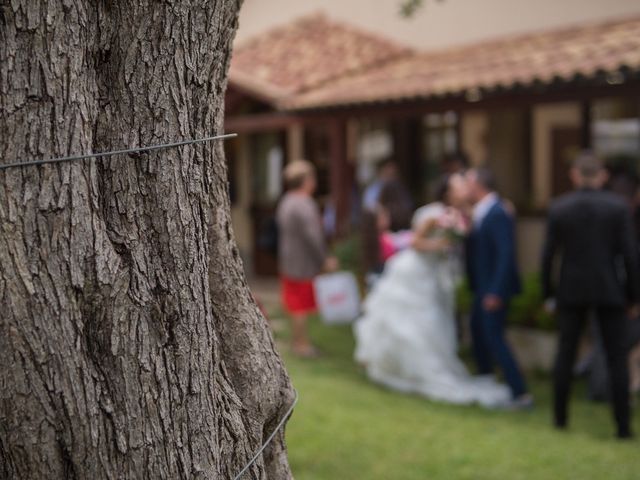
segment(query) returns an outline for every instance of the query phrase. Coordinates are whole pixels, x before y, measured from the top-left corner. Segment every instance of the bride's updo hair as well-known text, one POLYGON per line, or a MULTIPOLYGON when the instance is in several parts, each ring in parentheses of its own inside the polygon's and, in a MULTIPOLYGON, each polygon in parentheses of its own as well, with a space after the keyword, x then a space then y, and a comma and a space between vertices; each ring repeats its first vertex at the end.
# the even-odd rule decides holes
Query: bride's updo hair
POLYGON ((448 195, 451 187, 450 182, 452 178, 455 174, 443 174, 437 181, 433 190, 434 194, 434 200, 441 203, 448 204, 448 195))
POLYGON ((362 215, 361 224, 361 264, 363 268, 363 273, 366 274, 370 272, 374 272, 378 273, 382 268, 380 250, 380 232, 378 226, 377 212, 365 209, 362 215))
POLYGON ((394 232, 406 229, 410 227, 413 212, 411 203, 407 196, 406 190, 399 181, 389 181, 384 185, 379 194, 378 202, 388 213, 391 223, 390 230, 394 232))

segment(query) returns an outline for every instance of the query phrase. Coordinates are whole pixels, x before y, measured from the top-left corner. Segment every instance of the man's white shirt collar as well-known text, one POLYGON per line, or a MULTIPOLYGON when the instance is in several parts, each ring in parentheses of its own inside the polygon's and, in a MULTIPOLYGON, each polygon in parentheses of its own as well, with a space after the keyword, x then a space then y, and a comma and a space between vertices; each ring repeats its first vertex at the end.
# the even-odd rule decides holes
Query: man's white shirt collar
POLYGON ((499 199, 497 193, 493 192, 488 194, 480 201, 475 205, 473 212, 473 223, 476 228, 480 226, 487 215, 494 205, 498 203, 499 199))

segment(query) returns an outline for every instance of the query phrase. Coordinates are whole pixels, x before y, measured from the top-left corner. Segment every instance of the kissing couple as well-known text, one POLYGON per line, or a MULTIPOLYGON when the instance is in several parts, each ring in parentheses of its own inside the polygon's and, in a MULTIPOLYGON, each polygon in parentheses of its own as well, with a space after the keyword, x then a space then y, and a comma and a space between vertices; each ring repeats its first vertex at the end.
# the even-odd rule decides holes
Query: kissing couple
POLYGON ((456 404, 478 404, 485 407, 521 409, 531 407, 533 402, 514 356, 505 338, 505 324, 510 299, 521 290, 516 261, 513 209, 497 195, 492 173, 484 167, 443 177, 436 193, 436 201, 417 210, 413 216, 411 246, 393 255, 387 262, 383 273, 364 303, 364 313, 354 326, 356 341, 355 359, 364 366, 370 379, 398 391, 416 393, 434 400, 456 404), (474 298, 471 320, 472 350, 479 375, 471 375, 459 357, 455 316, 455 293, 463 257, 474 298), (498 366, 506 384, 500 383, 494 376, 498 366))

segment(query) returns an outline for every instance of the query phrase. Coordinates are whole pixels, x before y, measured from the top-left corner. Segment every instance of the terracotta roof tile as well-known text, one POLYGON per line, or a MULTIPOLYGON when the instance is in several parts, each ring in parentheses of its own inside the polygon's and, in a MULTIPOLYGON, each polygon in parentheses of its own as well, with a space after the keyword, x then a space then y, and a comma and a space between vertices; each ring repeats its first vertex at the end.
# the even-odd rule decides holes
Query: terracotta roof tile
POLYGON ((522 35, 479 43, 473 45, 411 55, 366 71, 344 77, 289 99, 283 106, 293 109, 315 108, 384 101, 393 101, 447 94, 458 94, 470 89, 481 88, 511 87, 517 84, 528 85, 538 81, 549 82, 555 79, 571 80, 579 75, 590 77, 601 71, 616 71, 624 67, 640 71, 640 16, 629 19, 522 35))
POLYGON ((378 36, 334 21, 321 14, 315 14, 262 34, 234 49, 229 76, 230 82, 272 100, 278 100, 324 84, 334 79, 359 72, 372 67, 409 54, 410 50, 378 36))

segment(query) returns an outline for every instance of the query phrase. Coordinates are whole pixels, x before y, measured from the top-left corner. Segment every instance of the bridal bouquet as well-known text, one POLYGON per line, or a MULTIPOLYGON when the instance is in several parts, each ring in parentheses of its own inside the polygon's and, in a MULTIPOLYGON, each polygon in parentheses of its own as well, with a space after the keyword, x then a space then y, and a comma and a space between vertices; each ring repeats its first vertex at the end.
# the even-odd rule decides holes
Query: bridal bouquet
POLYGON ((470 226, 468 221, 464 215, 457 209, 453 208, 447 208, 437 220, 437 229, 439 233, 445 236, 454 242, 463 240, 470 231, 470 226))

